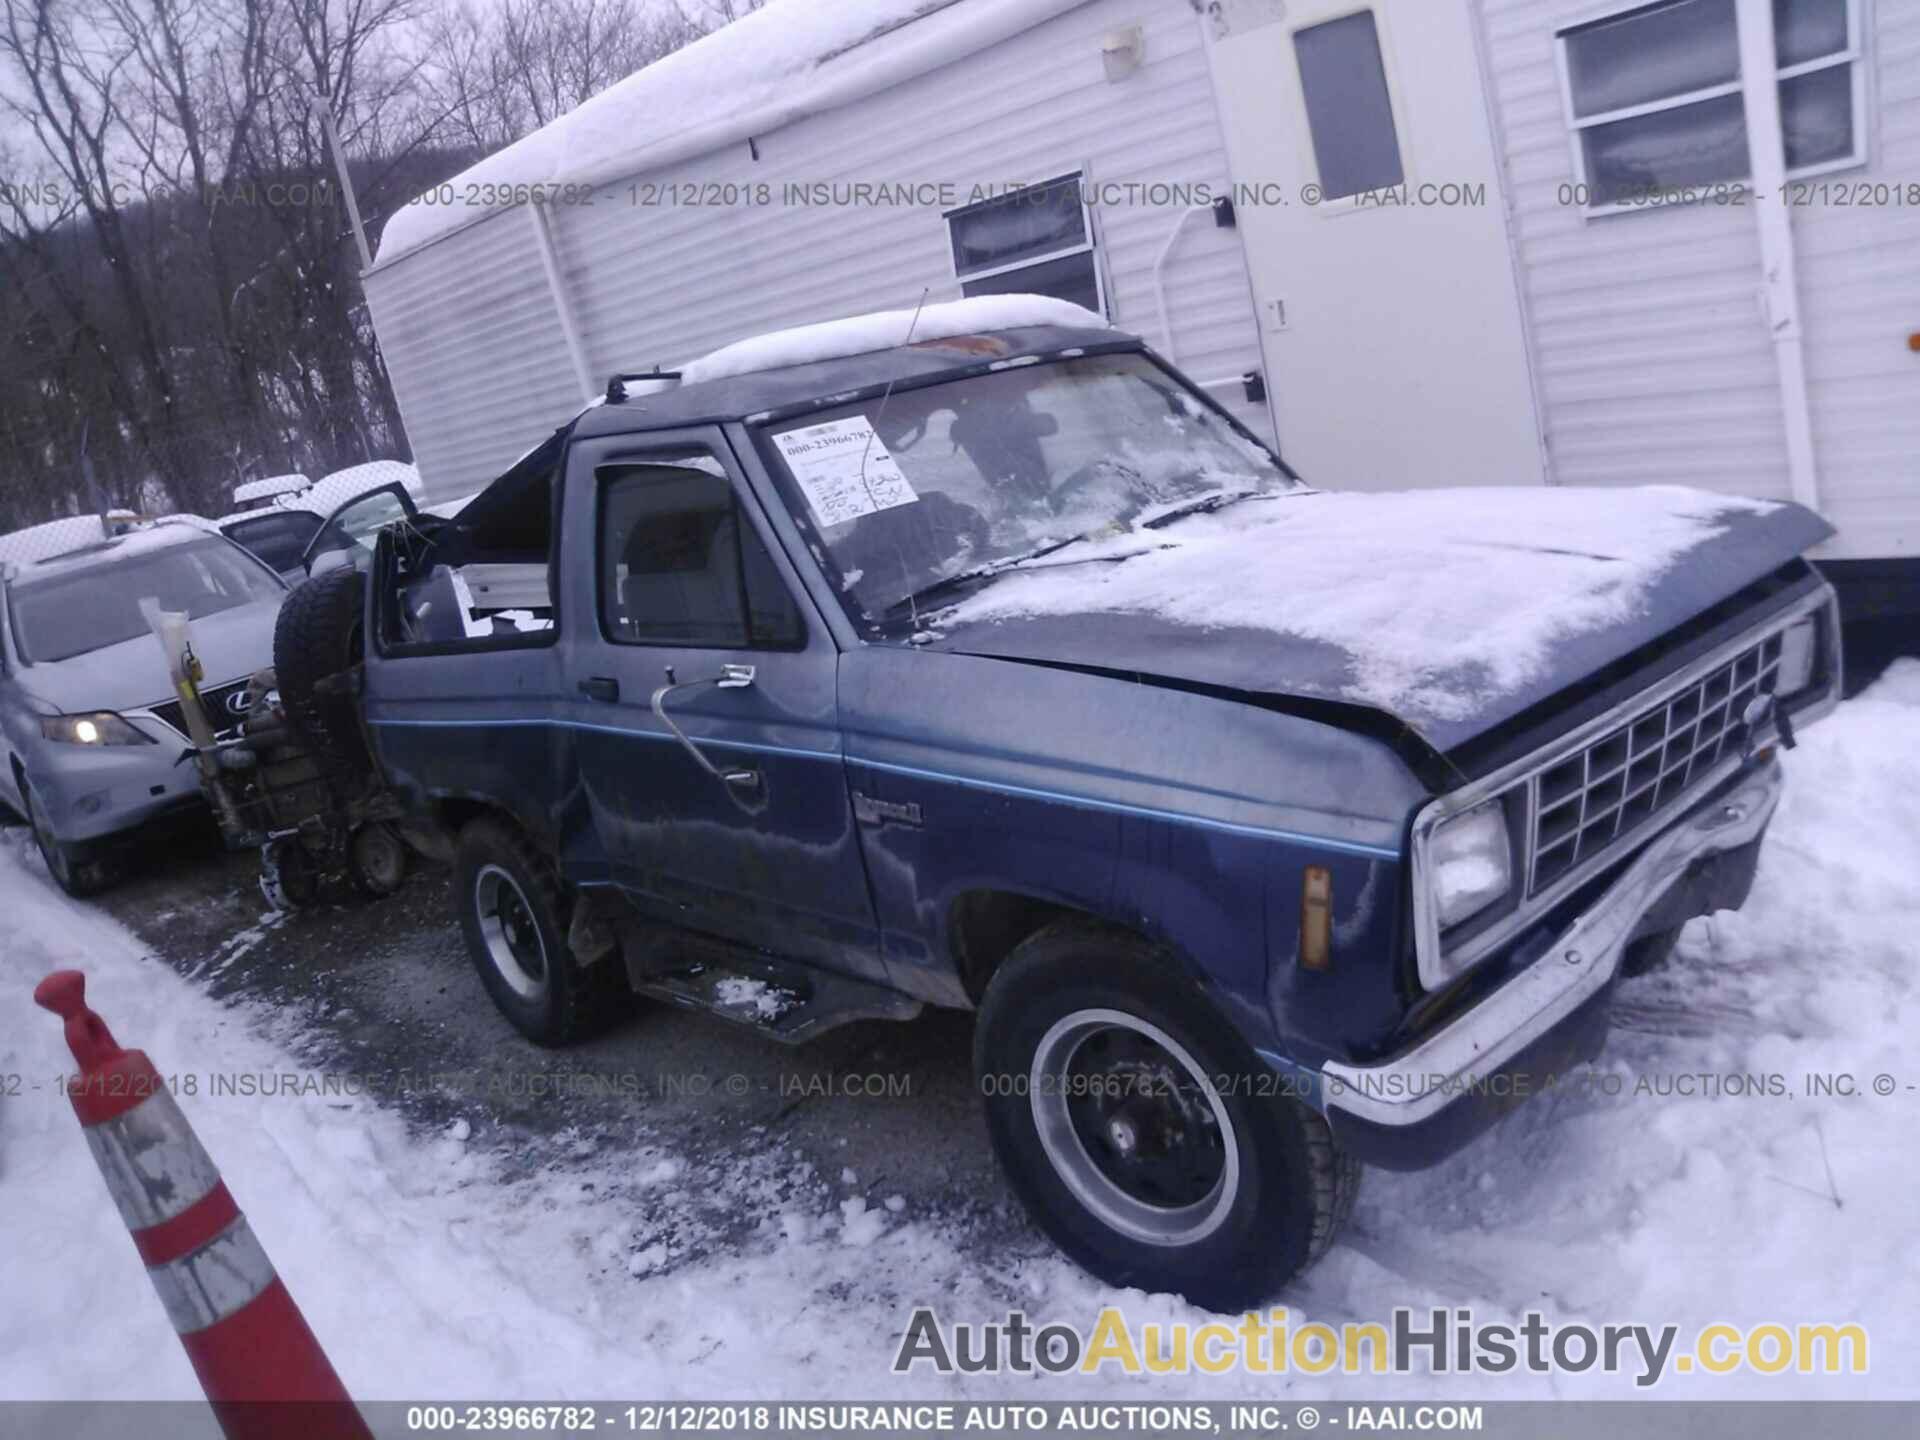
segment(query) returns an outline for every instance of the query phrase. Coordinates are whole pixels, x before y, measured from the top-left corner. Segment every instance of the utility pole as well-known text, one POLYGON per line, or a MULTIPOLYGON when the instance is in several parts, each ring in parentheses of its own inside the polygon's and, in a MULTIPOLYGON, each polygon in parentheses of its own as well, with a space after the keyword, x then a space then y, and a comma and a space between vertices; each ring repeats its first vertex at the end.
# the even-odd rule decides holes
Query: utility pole
POLYGON ((318 107, 326 143, 333 159, 360 258, 363 273, 371 268, 373 262, 345 156, 340 141, 329 99, 323 91, 318 94, 318 107))
POLYGON ((89 443, 90 419, 83 422, 79 443, 79 459, 83 491, 89 511, 104 518, 108 507, 98 485, 90 454, 89 443))

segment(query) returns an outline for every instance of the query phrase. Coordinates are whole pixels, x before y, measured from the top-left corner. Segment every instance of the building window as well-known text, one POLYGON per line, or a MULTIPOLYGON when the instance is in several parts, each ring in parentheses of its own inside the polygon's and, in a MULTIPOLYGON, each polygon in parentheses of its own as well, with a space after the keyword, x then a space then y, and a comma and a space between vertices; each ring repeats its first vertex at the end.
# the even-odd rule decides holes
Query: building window
POLYGON ((1067 300, 1104 315, 1104 296, 1099 274, 1090 212, 1084 201, 1081 174, 1074 173, 947 213, 955 274, 966 297, 1027 292, 1067 300))
POLYGON ((1864 162, 1860 0, 1663 0, 1562 30, 1558 37, 1567 119, 1574 132, 1578 198, 1592 213, 1647 208, 1702 190, 1709 196, 1745 182, 1751 174, 1743 95, 1738 16, 1741 5, 1771 5, 1777 37, 1773 83, 1778 84, 1788 173, 1797 178, 1864 162))
POLYGON ((1376 17, 1370 9, 1296 31, 1294 43, 1323 199, 1333 201, 1402 185, 1405 175, 1376 17))

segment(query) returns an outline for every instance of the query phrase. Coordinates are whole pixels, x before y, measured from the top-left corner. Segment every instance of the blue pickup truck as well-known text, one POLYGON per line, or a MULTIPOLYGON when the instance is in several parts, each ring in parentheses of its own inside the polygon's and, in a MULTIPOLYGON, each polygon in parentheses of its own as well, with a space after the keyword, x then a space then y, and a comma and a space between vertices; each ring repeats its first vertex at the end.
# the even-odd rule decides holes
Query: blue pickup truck
POLYGON ((1059 1246, 1098 1277, 1230 1310, 1262 1302, 1323 1251, 1351 1206, 1361 1165, 1426 1167, 1481 1132, 1537 1077, 1594 1053, 1615 979, 1662 960, 1686 919, 1743 902, 1784 780, 1780 752, 1837 698, 1842 660, 1833 595, 1802 555, 1830 532, 1805 509, 1680 490, 1457 489, 1393 495, 1318 490, 1142 342, 1083 313, 959 304, 763 337, 671 376, 625 377, 452 518, 385 528, 366 569, 319 575, 289 601, 291 631, 340 655, 354 682, 299 696, 300 713, 391 790, 406 839, 455 865, 458 912, 480 979, 504 1016, 535 1042, 564 1044, 651 996, 799 1042, 850 1019, 911 1019, 929 1005, 976 1011, 975 1063, 991 1140, 1015 1189, 1059 1246))

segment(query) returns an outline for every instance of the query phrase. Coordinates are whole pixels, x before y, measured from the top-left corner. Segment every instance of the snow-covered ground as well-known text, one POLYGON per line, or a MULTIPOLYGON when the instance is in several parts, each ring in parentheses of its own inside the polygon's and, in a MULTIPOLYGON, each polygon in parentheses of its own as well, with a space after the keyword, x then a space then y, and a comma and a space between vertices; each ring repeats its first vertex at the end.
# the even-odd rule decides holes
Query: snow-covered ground
MULTIPOLYGON (((1295 1321, 1383 1321, 1396 1305, 1472 1305, 1483 1321, 1537 1306, 1558 1319, 1698 1325, 1858 1321, 1873 1339, 1870 1377, 1672 1376, 1657 1398, 1920 1396, 1920 1159, 1912 1143, 1920 1097, 1920 663, 1908 661, 1804 737, 1748 910, 1695 924, 1671 969, 1624 985, 1600 1073, 1621 1079, 1625 1095, 1564 1092, 1532 1102, 1460 1157, 1424 1176, 1370 1175, 1346 1241, 1286 1297, 1295 1321), (1855 1097, 1633 1096, 1639 1078, 1768 1074, 1856 1076, 1855 1097)), ((689 1191, 709 1170, 665 1149, 512 1175, 472 1125, 423 1136, 373 1100, 335 1095, 202 1096, 184 1106, 351 1389, 362 1398, 980 1397, 1042 1399, 1361 1395, 1642 1398, 1629 1377, 1224 1377, 1205 1379, 893 1377, 889 1363, 912 1306, 935 1303, 948 1320, 991 1320, 1013 1307, 1085 1330, 1108 1302, 1140 1321, 1204 1318, 1172 1299, 1106 1291, 1049 1252, 1002 1253, 953 1220, 894 1204, 849 1171, 781 1199, 763 1158, 741 1166, 723 1200, 758 1222, 746 1241, 684 1264, 650 1236, 649 1214, 714 1200, 689 1191)), ((146 1048, 162 1071, 297 1073, 284 1017, 215 1001, 98 912, 60 897, 14 831, 0 856, 0 1075, 23 1075, 20 1093, 0 1097, 0 1398, 192 1397, 198 1392, 52 1078, 71 1067, 55 1020, 32 1007, 30 989, 51 968, 83 966, 92 998, 123 1044, 146 1048)), ((221 962, 247 964, 241 942, 221 962)))

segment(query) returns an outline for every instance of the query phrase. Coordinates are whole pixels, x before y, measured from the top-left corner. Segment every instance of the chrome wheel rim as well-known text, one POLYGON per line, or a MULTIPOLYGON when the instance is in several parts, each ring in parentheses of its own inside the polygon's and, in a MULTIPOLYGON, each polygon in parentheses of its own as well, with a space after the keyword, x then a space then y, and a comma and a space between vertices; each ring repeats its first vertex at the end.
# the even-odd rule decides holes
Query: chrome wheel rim
POLYGON ((513 876, 497 865, 483 865, 475 877, 473 898, 480 934, 491 964, 518 997, 530 1000, 540 999, 547 989, 549 969, 544 943, 531 904, 513 876))
POLYGON ((1195 1244, 1221 1227, 1238 1196, 1241 1168, 1236 1131, 1222 1099, 1194 1055, 1166 1032, 1135 1016, 1108 1008, 1076 1011, 1053 1024, 1036 1047, 1029 1078, 1032 1114, 1042 1147, 1061 1181, 1099 1222, 1137 1242, 1168 1247, 1195 1244))

